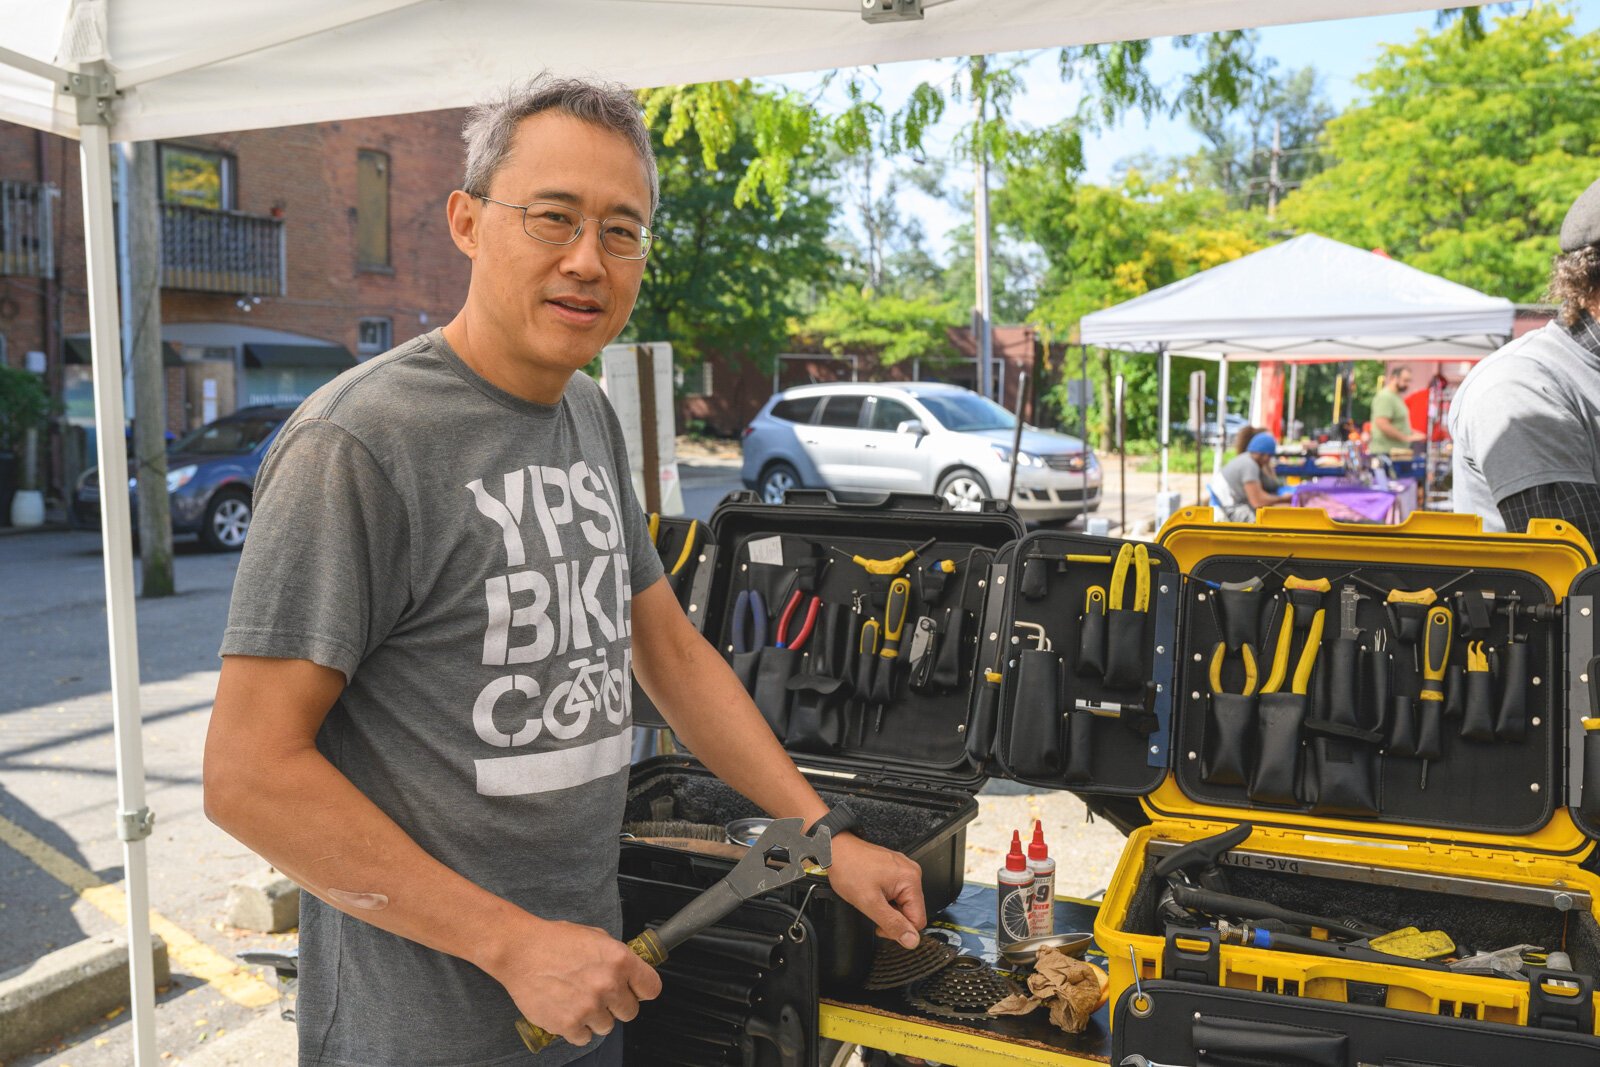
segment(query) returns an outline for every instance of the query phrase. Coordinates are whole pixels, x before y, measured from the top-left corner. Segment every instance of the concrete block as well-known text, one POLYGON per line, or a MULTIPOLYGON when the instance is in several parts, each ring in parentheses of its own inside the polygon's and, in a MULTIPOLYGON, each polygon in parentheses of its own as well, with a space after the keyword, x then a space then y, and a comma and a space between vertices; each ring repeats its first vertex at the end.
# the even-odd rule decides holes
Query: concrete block
POLYGON ((300 893, 299 887, 277 871, 269 869, 231 884, 227 900, 227 922, 238 929, 277 934, 297 927, 300 893))
MULTIPOLYGON (((0 975, 0 1062, 22 1054, 40 1045, 88 1025, 116 1007, 130 1004, 129 956, 126 935, 107 935, 81 941, 50 953, 28 965, 0 975)), ((151 935, 156 987, 171 983, 166 944, 158 935, 151 935)))

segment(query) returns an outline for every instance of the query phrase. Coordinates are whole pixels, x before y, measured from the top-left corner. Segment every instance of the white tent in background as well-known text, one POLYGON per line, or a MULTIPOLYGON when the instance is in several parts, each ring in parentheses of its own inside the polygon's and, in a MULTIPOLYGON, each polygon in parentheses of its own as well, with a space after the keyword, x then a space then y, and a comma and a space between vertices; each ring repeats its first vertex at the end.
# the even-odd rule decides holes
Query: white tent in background
POLYGON ((1480 359, 1506 342, 1513 332, 1514 304, 1375 254, 1314 234, 1304 234, 1082 318, 1080 332, 1081 344, 1161 355, 1161 490, 1167 492, 1170 425, 1170 357, 1175 354, 1218 360, 1217 423, 1222 427, 1226 413, 1227 364, 1231 361, 1324 361, 1328 359, 1480 359))
MULTIPOLYGON (((456 107, 540 69, 602 76, 640 87, 949 56, 1173 35, 1433 8, 1433 0, 804 0, 279 0, 196 4, 191 0, 0 0, 0 118, 80 139, 100 484, 115 487, 126 480, 119 332, 112 231, 109 143, 456 107), (874 22, 869 16, 909 10, 923 17, 874 22)), ((145 809, 128 502, 120 493, 105 493, 102 503, 112 696, 119 770, 118 826, 124 845, 131 946, 149 944, 145 809)), ((131 953, 136 1064, 155 1066, 153 976, 148 955, 131 953)))

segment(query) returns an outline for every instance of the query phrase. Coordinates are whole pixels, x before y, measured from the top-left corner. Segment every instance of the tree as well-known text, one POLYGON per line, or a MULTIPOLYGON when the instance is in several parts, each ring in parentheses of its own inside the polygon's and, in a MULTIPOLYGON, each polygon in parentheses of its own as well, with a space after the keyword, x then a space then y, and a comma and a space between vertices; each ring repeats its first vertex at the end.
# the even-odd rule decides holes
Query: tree
POLYGON ((694 363, 715 352, 739 359, 767 362, 784 347, 801 290, 831 281, 836 257, 827 244, 834 205, 822 190, 820 157, 813 151, 791 159, 783 181, 786 192, 781 211, 762 210, 738 193, 760 152, 756 118, 770 102, 761 93, 745 90, 732 94, 732 136, 709 153, 696 128, 685 129, 671 145, 659 123, 652 131, 661 179, 661 206, 653 225, 663 237, 651 253, 627 337, 671 340, 680 363, 694 363))
POLYGON ((1357 79, 1370 98, 1328 124, 1327 147, 1338 161, 1285 200, 1281 217, 1295 226, 1363 247, 1380 248, 1409 264, 1481 290, 1520 301, 1536 301, 1543 292, 1561 218, 1573 200, 1594 179, 1594 157, 1600 153, 1600 34, 1574 35, 1570 14, 1537 4, 1524 13, 1501 17, 1476 40, 1452 26, 1387 49, 1374 69, 1357 79))
POLYGON ((948 336, 949 328, 963 324, 966 317, 959 303, 926 295, 911 297, 878 294, 847 286, 831 291, 808 318, 798 325, 797 333, 813 339, 835 355, 854 354, 875 355, 886 366, 912 359, 934 359, 953 355, 948 336))
POLYGON ((1288 74, 1279 73, 1273 60, 1263 60, 1261 76, 1252 84, 1237 111, 1190 110, 1187 115, 1190 125, 1206 140, 1206 146, 1188 163, 1198 182, 1224 190, 1232 207, 1251 207, 1274 202, 1270 190, 1274 131, 1278 132, 1280 152, 1276 177, 1279 191, 1296 187, 1325 167, 1320 141, 1325 127, 1336 113, 1322 94, 1315 69, 1309 66, 1288 74))

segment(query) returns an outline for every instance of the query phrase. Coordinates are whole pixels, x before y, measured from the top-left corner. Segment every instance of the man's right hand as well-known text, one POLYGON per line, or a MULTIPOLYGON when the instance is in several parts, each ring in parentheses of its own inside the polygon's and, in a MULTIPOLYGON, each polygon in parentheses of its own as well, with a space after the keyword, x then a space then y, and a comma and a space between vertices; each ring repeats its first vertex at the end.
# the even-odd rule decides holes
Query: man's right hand
POLYGON ((630 1021, 637 1015, 640 1001, 654 999, 661 991, 661 977, 625 945, 598 928, 564 922, 542 921, 534 934, 519 947, 506 952, 503 963, 486 970, 506 988, 527 1020, 579 1047, 596 1036, 605 1037, 617 1023, 630 1021))

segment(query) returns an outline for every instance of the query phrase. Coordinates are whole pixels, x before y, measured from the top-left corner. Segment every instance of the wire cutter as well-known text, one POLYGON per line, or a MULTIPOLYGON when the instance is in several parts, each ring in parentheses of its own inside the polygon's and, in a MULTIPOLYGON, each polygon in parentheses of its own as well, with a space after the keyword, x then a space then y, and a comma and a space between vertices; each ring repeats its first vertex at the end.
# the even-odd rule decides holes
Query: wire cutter
POLYGON ((1123 610, 1129 569, 1134 569, 1134 593, 1132 610, 1139 612, 1149 611, 1150 591, 1149 556, 1146 544, 1123 544, 1117 555, 1112 574, 1108 600, 1109 609, 1123 610))
MULTIPOLYGON (((1291 681, 1291 693, 1307 695, 1310 678, 1319 652, 1325 624, 1326 610, 1318 608, 1313 615, 1302 650, 1291 681)), ((1261 693, 1275 693, 1280 691, 1287 676, 1294 628, 1294 611, 1287 607, 1283 612, 1269 677, 1261 689, 1261 693)))
POLYGON ((791 638, 789 634, 790 624, 806 595, 797 588, 790 596, 781 615, 776 633, 776 647, 780 649, 789 648, 798 649, 802 648, 813 631, 821 604, 820 598, 816 596, 811 597, 802 623, 797 633, 791 638))
POLYGON ((732 626, 732 640, 734 653, 753 652, 767 644, 768 614, 764 598, 758 590, 742 590, 736 598, 732 626))

